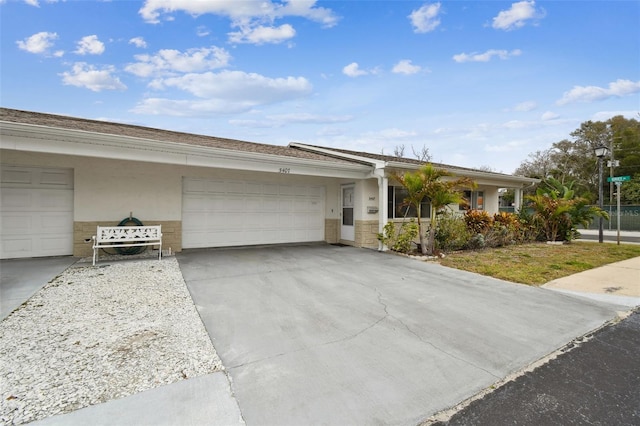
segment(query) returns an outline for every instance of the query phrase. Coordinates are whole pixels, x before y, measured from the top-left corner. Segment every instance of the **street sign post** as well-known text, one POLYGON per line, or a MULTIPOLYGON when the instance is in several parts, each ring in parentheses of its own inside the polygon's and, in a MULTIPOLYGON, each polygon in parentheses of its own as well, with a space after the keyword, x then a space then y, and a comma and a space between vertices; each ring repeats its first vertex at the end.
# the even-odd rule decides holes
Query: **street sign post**
POLYGON ((623 182, 631 181, 631 176, 617 176, 615 177, 608 177, 607 180, 609 182, 614 182, 617 188, 617 244, 620 245, 620 198, 621 186, 623 182))

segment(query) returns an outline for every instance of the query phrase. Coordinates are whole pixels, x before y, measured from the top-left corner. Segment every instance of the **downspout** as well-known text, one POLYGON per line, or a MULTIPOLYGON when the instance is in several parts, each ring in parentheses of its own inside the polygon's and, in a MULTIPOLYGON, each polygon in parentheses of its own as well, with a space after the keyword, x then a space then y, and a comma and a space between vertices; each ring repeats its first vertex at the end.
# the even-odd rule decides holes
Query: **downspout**
MULTIPOLYGON (((378 232, 382 234, 384 231, 384 227, 388 218, 388 179, 385 175, 385 171, 384 166, 374 169, 372 175, 376 177, 378 181, 379 196, 378 197, 379 202, 378 205, 378 232)), ((380 241, 379 242, 378 251, 386 251, 387 247, 380 241)))

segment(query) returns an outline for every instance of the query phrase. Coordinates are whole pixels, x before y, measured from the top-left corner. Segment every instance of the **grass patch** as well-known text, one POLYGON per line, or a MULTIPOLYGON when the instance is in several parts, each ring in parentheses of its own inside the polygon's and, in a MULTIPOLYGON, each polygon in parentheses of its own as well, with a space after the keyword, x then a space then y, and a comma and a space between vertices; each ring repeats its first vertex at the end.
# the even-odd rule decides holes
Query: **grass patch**
POLYGON ((531 285, 541 285, 555 279, 607 264, 640 256, 640 245, 628 245, 602 244, 586 242, 575 242, 565 245, 550 245, 542 243, 528 244, 475 251, 453 253, 448 255, 440 261, 442 265, 490 276, 508 281, 531 285))

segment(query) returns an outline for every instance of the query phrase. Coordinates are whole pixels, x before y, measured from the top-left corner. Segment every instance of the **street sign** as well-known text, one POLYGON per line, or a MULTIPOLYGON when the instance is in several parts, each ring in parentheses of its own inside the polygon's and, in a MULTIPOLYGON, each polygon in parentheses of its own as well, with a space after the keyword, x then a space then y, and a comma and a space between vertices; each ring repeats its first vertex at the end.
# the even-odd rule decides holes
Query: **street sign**
POLYGON ((616 177, 609 177, 607 178, 607 182, 621 182, 630 181, 632 177, 628 176, 618 176, 616 177))

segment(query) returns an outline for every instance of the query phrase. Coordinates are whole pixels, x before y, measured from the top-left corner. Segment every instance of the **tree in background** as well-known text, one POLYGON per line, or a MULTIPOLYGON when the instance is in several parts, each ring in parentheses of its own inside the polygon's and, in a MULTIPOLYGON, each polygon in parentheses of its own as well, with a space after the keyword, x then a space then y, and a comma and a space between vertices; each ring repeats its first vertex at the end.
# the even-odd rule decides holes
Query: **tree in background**
MULTIPOLYGON (((589 203, 596 203, 598 195, 598 172, 597 159, 594 154, 594 148, 601 145, 609 147, 613 152, 613 158, 621 163, 611 171, 614 176, 627 175, 633 176, 640 172, 640 122, 635 119, 628 119, 621 116, 616 116, 606 121, 589 121, 582 123, 580 127, 571 133, 571 139, 565 139, 554 143, 550 149, 536 152, 529 155, 528 159, 522 162, 513 174, 542 179, 553 178, 562 183, 573 182, 573 189, 576 195, 586 199, 589 203)), ((625 196, 624 184, 622 202, 628 204, 636 202, 634 197, 625 196)), ((610 186, 605 185, 605 198, 609 197, 610 186)), ((538 188, 532 188, 528 195, 534 194, 538 188)), ((634 192, 628 191, 630 195, 634 192)))

